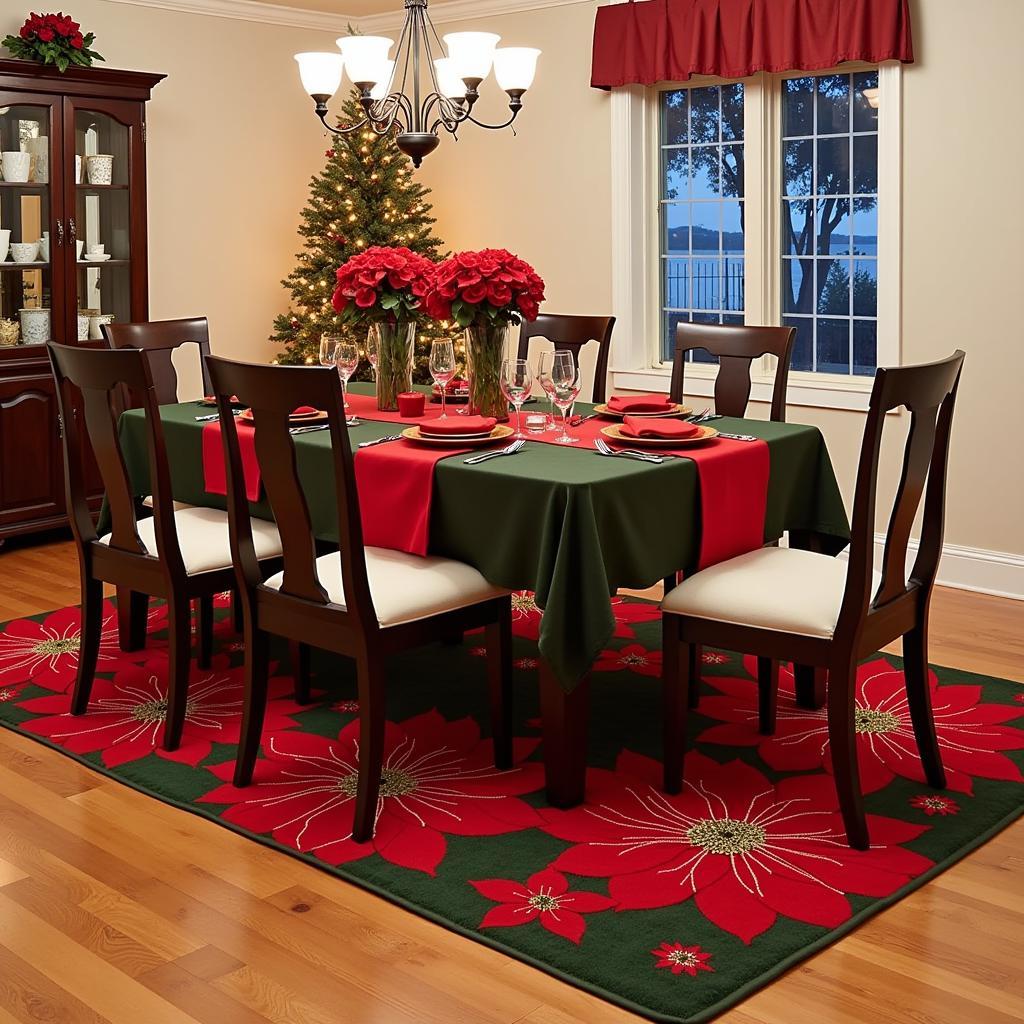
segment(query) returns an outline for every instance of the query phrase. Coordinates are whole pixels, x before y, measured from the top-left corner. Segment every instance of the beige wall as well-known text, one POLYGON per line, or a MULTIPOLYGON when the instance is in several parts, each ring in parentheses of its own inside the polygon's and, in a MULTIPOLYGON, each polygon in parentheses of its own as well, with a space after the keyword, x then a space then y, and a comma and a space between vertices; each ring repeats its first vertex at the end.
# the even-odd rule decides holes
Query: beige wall
MULTIPOLYGON (((1024 135, 1014 128, 1018 86, 1014 42, 1024 34, 1024 5, 1017 0, 987 0, 970 6, 958 0, 928 0, 913 9, 918 62, 904 71, 903 360, 911 363, 939 358, 959 345, 968 351, 952 445, 946 541, 951 544, 1024 554, 1024 332, 1016 307, 1024 273, 1024 202, 1013 195, 1015 169, 1024 166, 1024 135)), ((536 45, 544 50, 535 88, 529 93, 516 140, 467 128, 458 145, 443 145, 424 166, 421 178, 433 188, 439 223, 450 245, 507 245, 534 262, 547 281, 549 310, 603 312, 611 308, 610 193, 610 128, 607 96, 588 87, 590 48, 595 2, 491 18, 486 26, 512 43, 536 45)), ((796 407, 789 418, 818 425, 823 429, 849 503, 863 423, 863 413, 796 407)), ((899 445, 889 443, 883 457, 883 481, 895 485, 899 445)))

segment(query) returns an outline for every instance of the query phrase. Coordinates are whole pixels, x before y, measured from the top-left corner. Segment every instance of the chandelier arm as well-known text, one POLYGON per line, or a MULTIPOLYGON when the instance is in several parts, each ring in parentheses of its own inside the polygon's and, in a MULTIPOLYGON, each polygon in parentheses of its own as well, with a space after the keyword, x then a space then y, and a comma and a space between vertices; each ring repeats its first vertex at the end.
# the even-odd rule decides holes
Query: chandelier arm
POLYGON ((317 103, 316 110, 317 115, 327 131, 336 136, 345 135, 365 127, 369 122, 369 118, 365 118, 357 124, 350 125, 346 127, 336 127, 329 124, 327 120, 328 114, 326 103, 317 103))
POLYGON ((439 126, 443 126, 450 134, 454 134, 458 127, 468 119, 469 109, 457 100, 437 94, 434 98, 439 117, 432 123, 431 132, 435 134, 439 126))
POLYGON ((521 99, 514 97, 510 102, 509 106, 511 111, 510 117, 504 122, 500 124, 488 124, 477 119, 468 112, 465 119, 482 128, 490 130, 499 130, 510 126, 516 119, 523 105, 521 99))

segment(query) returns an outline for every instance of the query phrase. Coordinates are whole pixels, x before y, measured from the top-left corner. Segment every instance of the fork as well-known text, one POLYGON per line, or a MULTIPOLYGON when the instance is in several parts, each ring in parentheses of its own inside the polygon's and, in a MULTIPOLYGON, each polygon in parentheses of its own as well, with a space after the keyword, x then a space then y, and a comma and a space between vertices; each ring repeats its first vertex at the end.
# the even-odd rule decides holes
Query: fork
POLYGON ((317 425, 293 427, 289 429, 289 432, 292 436, 301 434, 329 429, 329 424, 326 423, 317 425))
POLYGON ((632 459, 657 464, 663 463, 663 457, 651 454, 635 452, 631 450, 619 450, 611 448, 603 439, 599 438, 595 440, 595 448, 600 455, 611 457, 632 459))
POLYGON ((366 448, 382 444, 389 442, 396 441, 401 439, 401 435, 389 435, 373 440, 365 441, 358 444, 358 449, 366 448))
POLYGON ((698 413, 692 413, 685 417, 686 420, 692 423, 698 423, 709 417, 711 411, 709 406, 698 413))
POLYGON ((508 455, 513 455, 522 450, 525 446, 525 440, 516 440, 505 448, 489 452, 464 460, 464 464, 469 465, 478 465, 490 459, 508 455))

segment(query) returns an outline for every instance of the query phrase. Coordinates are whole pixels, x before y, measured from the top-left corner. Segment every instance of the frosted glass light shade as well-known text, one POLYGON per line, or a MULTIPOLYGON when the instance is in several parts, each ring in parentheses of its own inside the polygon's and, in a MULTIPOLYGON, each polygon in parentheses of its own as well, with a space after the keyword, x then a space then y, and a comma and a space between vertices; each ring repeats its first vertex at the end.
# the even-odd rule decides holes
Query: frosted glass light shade
POLYGON ((462 99, 466 96, 467 88, 462 78, 457 73, 451 58, 439 58, 434 61, 438 89, 441 95, 453 99, 462 99))
POLYGON ((294 58, 298 64, 301 81, 306 92, 312 96, 320 95, 333 96, 341 84, 343 68, 343 58, 341 54, 326 52, 306 52, 297 54, 294 58))
POLYGON ((385 63, 385 73, 383 78, 379 80, 370 93, 371 99, 375 101, 383 100, 389 94, 394 76, 395 60, 387 60, 385 63))
POLYGON ((502 90, 528 90, 532 84, 535 76, 537 60, 541 52, 539 49, 522 47, 504 47, 495 49, 493 57, 495 77, 502 90))
POLYGON ((393 40, 385 37, 367 36, 348 36, 337 40, 349 79, 354 83, 368 83, 372 86, 387 79, 389 68, 388 52, 393 44, 393 40))
POLYGON ((485 79, 490 71, 496 46, 500 39, 499 35, 482 32, 460 32, 447 34, 442 38, 448 50, 448 54, 459 77, 466 79, 485 79))

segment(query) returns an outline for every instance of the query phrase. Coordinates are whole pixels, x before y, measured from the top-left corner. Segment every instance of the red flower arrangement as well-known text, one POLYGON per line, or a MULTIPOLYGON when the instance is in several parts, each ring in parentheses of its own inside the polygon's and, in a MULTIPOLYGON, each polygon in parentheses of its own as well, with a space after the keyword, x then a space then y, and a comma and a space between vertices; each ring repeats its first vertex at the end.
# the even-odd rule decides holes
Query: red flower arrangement
POLYGON ((61 13, 40 15, 31 13, 17 35, 7 35, 2 44, 17 58, 33 60, 54 65, 63 73, 71 64, 86 67, 90 66, 93 60, 104 60, 102 56, 91 49, 95 37, 93 33, 82 34, 78 22, 61 13))
POLYGON ((515 255, 503 249, 486 249, 475 252, 461 252, 440 263, 435 269, 432 287, 426 297, 426 311, 436 320, 455 320, 462 327, 498 322, 518 323, 523 319, 531 321, 537 318, 540 303, 544 298, 544 282, 530 265, 515 255))
POLYGON ((337 270, 337 286, 332 298, 333 306, 346 322, 364 323, 376 320, 396 322, 413 320, 431 285, 435 267, 431 260, 404 247, 387 247, 373 246, 354 256, 337 270))

